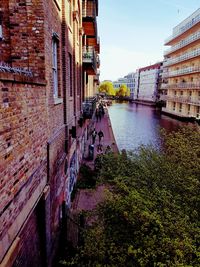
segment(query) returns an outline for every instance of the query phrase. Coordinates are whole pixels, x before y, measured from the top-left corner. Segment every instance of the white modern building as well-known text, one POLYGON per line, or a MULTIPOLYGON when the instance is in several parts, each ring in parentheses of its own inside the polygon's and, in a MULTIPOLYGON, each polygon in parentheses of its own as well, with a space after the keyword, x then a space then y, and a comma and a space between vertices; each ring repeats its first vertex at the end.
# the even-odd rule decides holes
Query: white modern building
POLYGON ((137 100, 147 102, 156 102, 156 101, 158 98, 158 91, 159 85, 160 75, 162 64, 161 62, 153 65, 148 66, 143 68, 141 68, 136 72, 138 73, 137 78, 136 85, 137 83, 136 91, 137 89, 137 100))
POLYGON ((167 81, 162 84, 162 89, 164 89, 168 92, 163 96, 166 103, 166 108, 163 108, 162 111, 172 116, 187 119, 195 119, 200 121, 200 8, 174 28, 171 36, 165 41, 165 45, 170 46, 164 54, 165 58, 163 72, 163 78, 167 81))
POLYGON ((133 72, 131 73, 130 73, 122 78, 120 78, 116 81, 113 82, 113 85, 115 89, 119 89, 122 84, 123 86, 123 84, 127 86, 130 90, 130 96, 133 100, 134 99, 135 89, 135 73, 133 72))

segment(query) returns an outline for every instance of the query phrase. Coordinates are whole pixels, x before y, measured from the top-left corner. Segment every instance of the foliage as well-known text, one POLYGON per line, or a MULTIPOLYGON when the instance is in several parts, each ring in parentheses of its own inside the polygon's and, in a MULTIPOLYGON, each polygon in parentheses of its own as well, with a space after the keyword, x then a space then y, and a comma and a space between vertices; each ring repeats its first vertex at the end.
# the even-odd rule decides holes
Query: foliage
POLYGON ((130 96, 130 89, 124 84, 122 84, 118 90, 117 89, 116 96, 122 97, 129 96, 130 96))
POLYGON ((116 93, 114 88, 112 82, 110 82, 106 81, 106 82, 101 83, 98 89, 100 93, 104 93, 108 95, 114 96, 115 94, 116 93))
POLYGON ((79 175, 79 177, 76 187, 80 189, 88 188, 92 188, 95 187, 96 183, 96 173, 88 166, 86 164, 82 164, 80 168, 79 175))
POLYGON ((152 267, 156 266, 163 267, 183 267, 200 266, 200 149, 199 145, 200 141, 200 133, 192 128, 185 128, 176 133, 167 134, 163 133, 163 139, 164 147, 163 151, 158 151, 151 147, 140 147, 138 151, 127 154, 124 152, 119 155, 109 154, 103 157, 102 167, 100 171, 102 182, 108 184, 107 197, 105 201, 98 209, 98 216, 99 220, 88 229, 85 236, 85 244, 76 255, 73 259, 73 264, 68 266, 102 266, 112 267, 117 266, 122 267, 126 266, 141 267, 152 267))

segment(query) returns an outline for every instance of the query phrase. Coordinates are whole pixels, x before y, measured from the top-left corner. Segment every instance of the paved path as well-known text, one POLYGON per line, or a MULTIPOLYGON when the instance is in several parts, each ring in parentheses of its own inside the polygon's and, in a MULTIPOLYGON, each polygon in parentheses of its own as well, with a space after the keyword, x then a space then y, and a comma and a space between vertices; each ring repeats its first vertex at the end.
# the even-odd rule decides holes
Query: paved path
MULTIPOLYGON (((72 210, 75 211, 79 211, 84 210, 86 211, 94 209, 104 198, 104 191, 105 187, 103 184, 94 190, 88 189, 83 189, 78 191, 76 195, 75 199, 72 205, 72 210)), ((111 125, 111 124, 107 109, 105 109, 105 114, 101 121, 95 122, 94 126, 97 132, 101 130, 103 131, 104 135, 104 137, 101 143, 102 143, 103 147, 103 151, 105 154, 106 147, 109 145, 114 153, 118 153, 118 149, 115 140, 111 125)), ((94 167, 94 161, 97 155, 98 155, 97 149, 99 142, 98 137, 97 135, 96 141, 94 145, 94 159, 90 161, 86 160, 82 161, 86 164, 92 168, 94 167)), ((92 142, 92 138, 91 136, 88 140, 88 146, 93 143, 92 142)))
MULTIPOLYGON (((119 152, 116 143, 113 132, 110 120, 108 113, 107 108, 105 108, 105 114, 101 121, 95 121, 94 126, 97 132, 97 133, 101 130, 104 134, 104 136, 101 142, 101 143, 103 147, 103 152, 104 154, 108 145, 109 145, 114 153, 118 153, 119 152)), ((91 160, 85 160, 82 162, 93 168, 94 166, 94 161, 96 157, 98 154, 98 150, 99 138, 97 134, 96 140, 94 146, 94 159, 90 161, 91 160)), ((91 144, 92 144, 92 136, 90 136, 88 140, 87 147, 91 144)))

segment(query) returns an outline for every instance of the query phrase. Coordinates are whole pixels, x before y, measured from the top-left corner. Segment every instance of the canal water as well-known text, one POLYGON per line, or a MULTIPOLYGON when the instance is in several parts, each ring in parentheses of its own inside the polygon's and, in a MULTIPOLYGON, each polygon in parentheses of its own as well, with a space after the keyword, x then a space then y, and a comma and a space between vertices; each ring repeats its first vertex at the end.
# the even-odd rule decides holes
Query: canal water
POLYGON ((160 147, 160 129, 163 128, 168 132, 175 131, 182 126, 187 124, 162 114, 159 110, 154 107, 139 104, 123 102, 121 103, 113 102, 112 106, 110 106, 108 110, 114 134, 117 144, 119 149, 134 150, 138 148, 142 144, 146 145, 150 144, 156 147, 160 147))

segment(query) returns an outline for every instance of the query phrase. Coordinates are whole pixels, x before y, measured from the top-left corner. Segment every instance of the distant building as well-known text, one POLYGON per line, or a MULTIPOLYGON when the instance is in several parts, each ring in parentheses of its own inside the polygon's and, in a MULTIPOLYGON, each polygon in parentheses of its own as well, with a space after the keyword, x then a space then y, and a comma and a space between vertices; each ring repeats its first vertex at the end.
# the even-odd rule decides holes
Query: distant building
POLYGON ((199 9, 187 18, 173 29, 173 34, 165 41, 165 45, 169 45, 171 46, 165 53, 165 60, 163 66, 163 79, 165 79, 165 83, 162 84, 162 89, 166 90, 166 94, 163 98, 166 102, 166 108, 163 108, 163 111, 169 114, 185 118, 191 118, 200 119, 200 83, 199 79, 200 75, 200 9, 199 9))
POLYGON ((156 63, 156 64, 144 67, 139 69, 136 75, 137 77, 137 83, 136 81, 137 87, 137 100, 142 101, 152 102, 156 102, 158 99, 158 91, 160 78, 160 74, 162 69, 162 63, 156 63))
POLYGON ((130 96, 133 100, 134 99, 135 83, 135 73, 133 72, 134 73, 130 73, 122 78, 120 78, 116 81, 113 82, 113 85, 115 89, 119 89, 122 84, 126 85, 130 90, 130 96))

